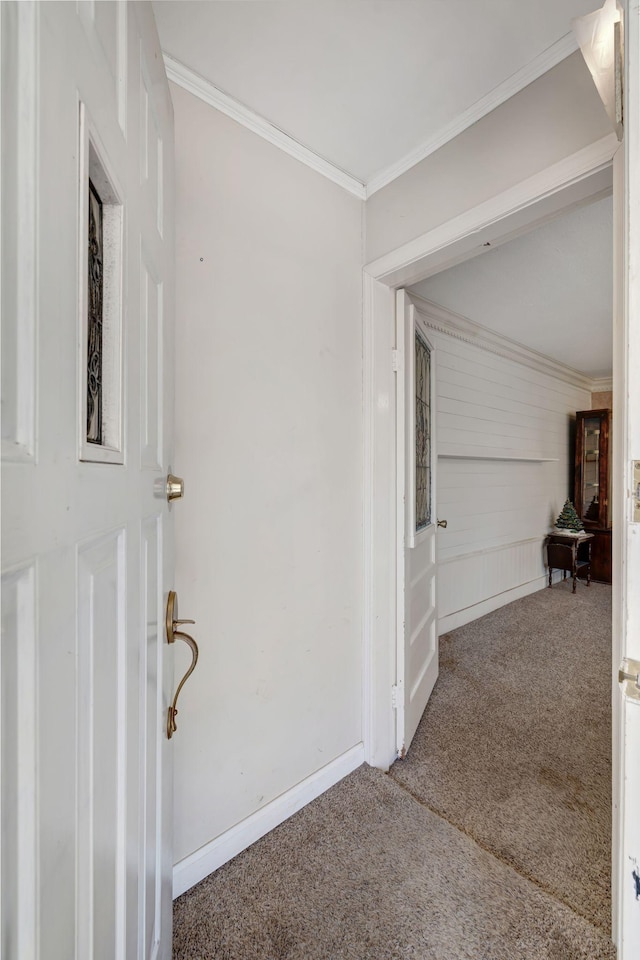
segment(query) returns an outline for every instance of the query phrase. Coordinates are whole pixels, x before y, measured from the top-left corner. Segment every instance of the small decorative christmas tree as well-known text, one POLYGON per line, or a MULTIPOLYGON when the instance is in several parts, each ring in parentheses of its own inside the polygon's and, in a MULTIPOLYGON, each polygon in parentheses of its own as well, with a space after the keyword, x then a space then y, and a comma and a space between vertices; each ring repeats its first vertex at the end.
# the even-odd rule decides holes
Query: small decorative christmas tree
POLYGON ((584 526, 573 505, 569 499, 567 499, 559 516, 556 521, 556 529, 565 530, 575 533, 584 530, 584 526))

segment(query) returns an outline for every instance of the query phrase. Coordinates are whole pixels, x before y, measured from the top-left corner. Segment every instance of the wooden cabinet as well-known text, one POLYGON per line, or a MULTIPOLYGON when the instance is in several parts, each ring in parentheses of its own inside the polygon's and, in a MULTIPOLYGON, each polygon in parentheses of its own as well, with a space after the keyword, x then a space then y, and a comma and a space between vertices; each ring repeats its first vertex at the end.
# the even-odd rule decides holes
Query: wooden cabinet
POLYGON ((609 490, 610 484, 610 462, 609 451, 611 410, 590 410, 576 413, 575 489, 574 498, 576 510, 588 532, 593 534, 591 561, 591 575, 594 580, 611 583, 611 514, 609 490))
POLYGON ((595 529, 589 532, 595 533, 592 543, 591 566, 592 579, 602 582, 612 583, 612 533, 611 529, 595 529))
POLYGON ((586 528, 609 529, 609 454, 610 410, 594 410, 576 413, 575 495, 575 507, 586 528))

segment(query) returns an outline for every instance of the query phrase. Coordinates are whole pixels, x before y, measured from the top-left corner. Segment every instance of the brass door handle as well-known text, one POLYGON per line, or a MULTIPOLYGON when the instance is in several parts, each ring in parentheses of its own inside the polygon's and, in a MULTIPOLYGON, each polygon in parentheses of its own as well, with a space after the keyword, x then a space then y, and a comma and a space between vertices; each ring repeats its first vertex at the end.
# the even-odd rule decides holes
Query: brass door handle
POLYGON ((169 591, 167 603, 166 618, 166 634, 168 644, 174 643, 177 637, 184 640, 190 648, 192 653, 192 662, 178 685, 172 702, 168 710, 167 723, 167 736, 170 740, 177 728, 175 719, 178 712, 177 707, 178 697, 184 685, 194 670, 198 660, 199 651, 196 641, 188 634, 175 628, 185 624, 194 624, 195 620, 177 620, 177 595, 175 591, 169 591))
POLYGON ((437 522, 437 526, 443 528, 447 529, 447 520, 438 520, 437 522))

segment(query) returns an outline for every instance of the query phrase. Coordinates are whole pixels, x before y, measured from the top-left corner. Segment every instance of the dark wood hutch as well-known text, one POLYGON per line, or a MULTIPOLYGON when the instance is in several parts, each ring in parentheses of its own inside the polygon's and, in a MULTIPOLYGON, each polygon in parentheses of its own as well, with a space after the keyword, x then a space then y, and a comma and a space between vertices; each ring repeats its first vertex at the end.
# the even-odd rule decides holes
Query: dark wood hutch
POLYGON ((591 557, 591 575, 594 580, 609 583, 612 579, 612 541, 610 495, 610 440, 611 410, 605 409, 576 412, 575 485, 574 500, 576 510, 584 525, 586 531, 593 534, 591 557))

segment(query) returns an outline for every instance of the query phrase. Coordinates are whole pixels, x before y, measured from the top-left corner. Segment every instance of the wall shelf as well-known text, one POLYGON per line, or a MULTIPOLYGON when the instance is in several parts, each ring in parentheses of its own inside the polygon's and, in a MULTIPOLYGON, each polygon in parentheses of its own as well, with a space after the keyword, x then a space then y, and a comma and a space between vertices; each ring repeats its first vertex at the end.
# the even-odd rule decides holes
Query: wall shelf
POLYGON ((438 454, 438 459, 472 460, 495 461, 532 462, 532 463, 555 462, 559 462, 559 458, 548 458, 525 456, 478 454, 438 454))

